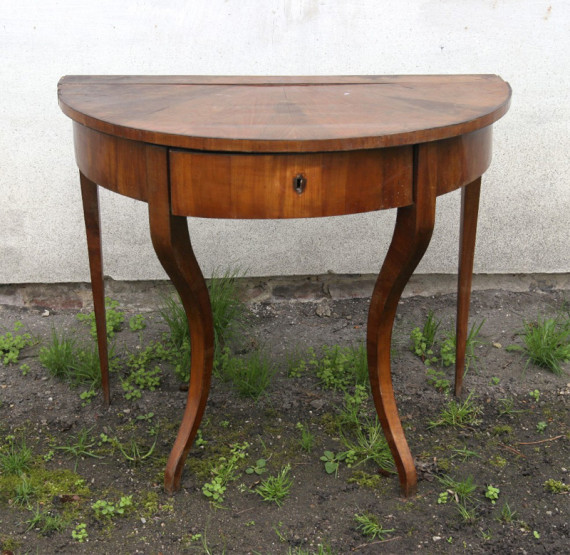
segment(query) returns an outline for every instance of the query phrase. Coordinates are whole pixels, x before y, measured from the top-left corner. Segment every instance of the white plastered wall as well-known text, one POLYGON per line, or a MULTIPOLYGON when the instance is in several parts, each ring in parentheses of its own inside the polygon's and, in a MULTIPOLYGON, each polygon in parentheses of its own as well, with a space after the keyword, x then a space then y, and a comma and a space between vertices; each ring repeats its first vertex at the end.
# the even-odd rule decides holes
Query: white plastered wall
MULTIPOLYGON (((496 73, 511 83, 514 92, 511 111, 495 125, 493 163, 484 180, 475 271, 481 273, 570 272, 570 197, 570 2, 529 0, 145 0, 52 1, 0 0, 0 283, 87 281, 88 269, 77 172, 74 164, 70 120, 61 113, 56 102, 56 82, 65 74, 246 74, 272 75, 462 73, 496 73)), ((194 248, 206 276, 215 268, 238 267, 252 275, 278 275, 377 272, 393 230, 393 211, 331 219, 252 222, 189 219, 194 248)), ((150 245, 145 204, 102 191, 105 273, 116 279, 152 279, 165 277, 150 245)), ((459 208, 457 192, 439 199, 436 231, 418 272, 451 274, 456 268, 459 208)))

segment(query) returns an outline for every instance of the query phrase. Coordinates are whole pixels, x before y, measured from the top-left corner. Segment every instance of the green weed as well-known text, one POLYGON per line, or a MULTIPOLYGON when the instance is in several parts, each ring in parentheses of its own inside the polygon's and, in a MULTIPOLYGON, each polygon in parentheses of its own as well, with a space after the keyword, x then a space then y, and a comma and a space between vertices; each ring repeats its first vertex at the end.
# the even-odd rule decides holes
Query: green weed
POLYGON ((570 485, 568 485, 559 480, 550 479, 544 482, 544 487, 546 491, 551 493, 560 494, 570 492, 570 485))
POLYGON ((437 357, 434 357, 433 349, 436 339, 437 332, 441 324, 441 322, 435 318, 434 312, 430 310, 422 329, 417 327, 412 330, 410 337, 412 344, 411 350, 416 356, 420 357, 427 366, 437 361, 437 357))
POLYGON ((432 385, 435 389, 442 392, 447 395, 449 393, 451 386, 450 380, 446 378, 444 372, 441 370, 437 370, 433 368, 428 368, 426 372, 428 379, 428 384, 432 385))
POLYGON ((395 531, 395 529, 384 529, 382 525, 379 522, 377 517, 369 513, 363 513, 361 514, 355 514, 354 519, 357 524, 357 529, 360 530, 363 535, 371 539, 377 538, 380 540, 384 540, 387 535, 395 531))
POLYGON ((491 485, 488 485, 485 491, 485 497, 489 499, 493 505, 495 505, 500 493, 500 489, 491 485))
POLYGON ((472 475, 463 480, 456 480, 450 476, 445 475, 437 479, 455 499, 459 503, 464 503, 471 501, 476 490, 478 486, 474 483, 472 475))
POLYGON ((360 426, 355 429, 355 438, 351 439, 343 434, 341 436, 341 441, 347 450, 344 454, 347 466, 350 468, 371 461, 386 472, 394 472, 394 466, 393 459, 378 419, 362 421, 360 426))
POLYGON ((247 456, 248 443, 244 442, 243 444, 231 444, 230 455, 227 457, 223 456, 219 458, 216 465, 212 468, 211 473, 213 477, 211 481, 204 484, 202 488, 203 494, 210 499, 215 506, 221 506, 224 500, 224 496, 228 483, 236 479, 238 475, 237 471, 240 464, 247 456))
POLYGON ((440 493, 438 497, 438 503, 447 503, 448 500, 453 500, 456 508, 462 520, 466 523, 471 523, 475 522, 477 517, 476 510, 474 506, 474 494, 477 489, 477 485, 473 481, 472 475, 463 480, 456 480, 448 475, 444 475, 438 479, 442 485, 446 488, 444 492, 440 493))
POLYGON ((257 399, 265 392, 270 383, 271 379, 275 372, 275 369, 270 360, 268 355, 259 349, 254 350, 243 357, 232 356, 228 348, 225 347, 214 366, 214 372, 225 381, 231 381, 241 396, 257 399))
POLYGON ((24 506, 30 508, 31 502, 35 497, 37 493, 37 489, 24 474, 21 480, 17 485, 15 489, 15 493, 13 501, 16 505, 24 506))
POLYGON ((72 538, 79 543, 85 543, 88 539, 88 534, 85 523, 79 523, 71 533, 72 538))
POLYGON ((308 428, 308 427, 299 422, 296 424, 296 428, 301 431, 301 439, 299 440, 299 444, 302 449, 308 453, 312 451, 314 444, 315 438, 308 428))
POLYGON ((364 344, 353 347, 342 347, 338 345, 328 346, 326 345, 321 348, 321 359, 315 357, 308 362, 315 368, 316 375, 326 389, 345 390, 349 387, 357 384, 366 386, 369 382, 366 348, 364 344))
MULTIPOLYGON (((237 281, 238 273, 229 271, 220 277, 213 275, 208 284, 208 288, 213 317, 215 344, 215 352, 220 353, 226 344, 235 336, 237 332, 245 323, 246 308, 244 303, 239 299, 237 281)), ((168 341, 178 358, 174 363, 176 376, 182 381, 187 382, 189 378, 190 360, 190 337, 187 318, 180 299, 176 296, 164 299, 160 312, 163 319, 169 328, 169 337, 168 341)))
POLYGON ((520 351, 527 359, 527 367, 530 362, 548 369, 557 375, 562 375, 561 363, 570 361, 570 318, 538 318, 536 322, 525 322, 523 331, 519 334, 522 338, 524 345, 512 345, 507 347, 507 351, 520 351))
POLYGON ((364 416, 367 401, 369 397, 367 386, 358 384, 354 386, 354 393, 345 392, 342 409, 341 410, 338 418, 338 422, 341 428, 347 428, 356 429, 360 427, 360 421, 364 416))
POLYGON ((78 462, 80 457, 88 457, 100 459, 103 458, 95 454, 95 453, 90 449, 96 445, 96 441, 90 437, 89 432, 90 434, 91 429, 82 428, 75 437, 75 439, 71 439, 68 445, 64 446, 55 447, 56 450, 60 450, 72 457, 75 458, 75 466, 74 471, 76 471, 78 462))
POLYGON ((523 410, 516 410, 514 407, 514 398, 503 398, 498 400, 500 405, 499 410, 499 416, 503 416, 506 415, 510 416, 521 413, 526 412, 523 410))
POLYGON ((134 332, 134 331, 138 331, 142 330, 146 328, 146 322, 144 316, 140 314, 137 314, 132 316, 129 320, 129 329, 134 332))
POLYGON ((335 454, 333 451, 325 450, 323 454, 319 459, 324 462, 325 470, 328 474, 335 474, 335 477, 338 477, 338 472, 340 464, 346 457, 346 453, 342 452, 335 454))
POLYGON ((253 474, 260 475, 266 472, 267 470, 267 466, 266 468, 267 463, 266 459, 261 458, 256 461, 256 462, 254 466, 249 466, 251 467, 246 468, 245 472, 248 474, 253 474))
POLYGON ((150 448, 145 452, 143 452, 142 448, 135 439, 131 439, 126 447, 117 439, 112 441, 113 445, 117 447, 123 456, 132 466, 136 466, 153 455, 158 438, 158 434, 157 434, 154 442, 150 448))
POLYGON ((71 369, 77 356, 76 341, 74 338, 64 336, 63 333, 60 337, 54 328, 52 331, 50 343, 48 346, 41 347, 39 353, 39 362, 48 370, 51 375, 61 379, 67 379, 71 369))
POLYGON ((57 514, 53 514, 48 511, 42 512, 38 505, 31 518, 25 522, 28 526, 27 530, 38 529, 41 534, 45 535, 64 530, 68 524, 68 520, 62 516, 57 514))
POLYGON ((499 520, 505 522, 505 523, 509 523, 513 522, 517 513, 517 512, 512 510, 510 506, 506 501, 501 510, 499 520))
MULTIPOLYGON (((106 296, 105 301, 106 327, 107 338, 112 338, 122 327, 125 317, 124 312, 117 310, 119 306, 118 302, 106 296)), ((87 314, 80 313, 77 315, 77 319, 90 325, 90 333, 93 339, 97 339, 97 334, 95 316, 94 311, 87 314)))
POLYGON ((462 403, 452 400, 448 402, 445 408, 441 411, 439 419, 434 421, 430 421, 429 426, 431 428, 439 426, 449 426, 462 428, 468 426, 474 426, 480 423, 479 417, 482 413, 482 408, 473 401, 473 393, 470 393, 466 400, 462 403))
POLYGON ((16 321, 13 326, 12 331, 9 331, 2 335, 0 335, 0 362, 5 365, 18 363, 18 361, 21 350, 27 346, 33 344, 32 336, 28 333, 18 333, 23 327, 22 322, 16 321))
POLYGON ((21 475, 30 469, 32 461, 32 452, 30 448, 28 448, 23 440, 19 447, 17 447, 12 440, 7 453, 0 453, 0 468, 2 472, 8 475, 21 475))
POLYGON ((111 520, 118 516, 123 516, 133 508, 132 495, 127 496, 122 496, 117 503, 113 503, 106 500, 98 500, 91 505, 96 517, 101 520, 111 520))
POLYGON ((473 457, 482 458, 474 451, 470 450, 465 446, 461 448, 456 448, 452 449, 453 453, 450 458, 460 458, 460 461, 463 462, 467 461, 469 458, 473 457))
POLYGON ((125 393, 125 398, 128 400, 141 398, 143 390, 155 391, 161 384, 161 368, 157 365, 150 369, 152 362, 170 360, 171 355, 160 342, 151 342, 146 348, 139 352, 129 354, 126 363, 128 371, 126 378, 122 380, 122 387, 125 393))
MULTIPOLYGON (((431 366, 438 363, 445 367, 454 365, 456 361, 456 338, 455 331, 447 332, 442 342, 438 346, 437 335, 441 323, 430 310, 423 328, 415 327, 410 334, 412 352, 422 359, 426 366, 431 366)), ((476 347, 482 345, 479 335, 485 320, 478 323, 474 323, 470 329, 466 341, 466 348, 465 359, 467 372, 470 366, 477 358, 475 351, 476 347)), ((443 390, 447 388, 441 374, 428 374, 430 379, 429 383, 439 389, 443 390)))
POLYGON ((261 484, 254 490, 262 497, 264 501, 275 502, 278 506, 282 505, 283 501, 289 494, 294 480, 289 475, 291 467, 288 463, 282 469, 276 476, 269 477, 261 482, 261 484))

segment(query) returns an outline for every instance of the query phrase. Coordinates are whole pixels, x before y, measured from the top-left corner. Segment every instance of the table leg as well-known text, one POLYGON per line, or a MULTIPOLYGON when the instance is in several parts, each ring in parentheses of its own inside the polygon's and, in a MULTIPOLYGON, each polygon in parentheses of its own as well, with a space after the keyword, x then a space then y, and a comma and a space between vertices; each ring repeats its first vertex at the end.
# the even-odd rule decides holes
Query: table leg
POLYGON ((103 270, 98 193, 98 186, 80 172, 80 179, 83 208, 87 239, 90 271, 97 337, 102 386, 105 404, 110 405, 110 394, 108 368, 108 351, 106 325, 103 270))
MULTIPOLYGON (((200 425, 209 393, 213 363, 214 343, 213 321, 209 297, 205 281, 192 249, 186 218, 170 215, 168 188, 165 183, 149 186, 149 214, 151 238, 156 254, 180 296, 189 324, 191 347, 191 364, 189 388, 186 407, 176 440, 170 454, 165 472, 164 486, 166 491, 171 493, 179 489, 184 463, 200 425)), ((157 180, 166 179, 167 171, 155 171, 157 180)), ((160 151, 157 149, 158 163, 162 162, 160 151)))
POLYGON ((392 382, 390 353, 393 324, 399 300, 406 284, 429 245, 435 220, 435 181, 427 163, 428 156, 416 156, 415 189, 415 204, 398 209, 397 219, 392 240, 373 292, 369 311, 367 333, 367 349, 370 380, 375 406, 398 471, 402 493, 406 496, 414 494, 417 486, 417 474, 411 453, 407 443, 397 409, 392 382))
POLYGON ((480 194, 481 178, 479 178, 464 187, 461 192, 460 246, 459 251, 458 288, 456 331, 456 357, 455 380, 455 395, 460 396, 462 388, 465 360, 466 343, 468 330, 468 321, 472 279, 473 264, 480 194))

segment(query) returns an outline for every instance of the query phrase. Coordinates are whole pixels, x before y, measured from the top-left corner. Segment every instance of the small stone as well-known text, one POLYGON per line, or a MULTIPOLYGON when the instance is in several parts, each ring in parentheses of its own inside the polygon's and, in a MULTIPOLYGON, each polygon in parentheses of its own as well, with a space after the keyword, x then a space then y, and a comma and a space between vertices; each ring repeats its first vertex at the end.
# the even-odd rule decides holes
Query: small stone
POLYGON ((498 348, 496 349, 500 349, 502 348, 502 344, 497 342, 493 342, 493 347, 498 348))
POLYGON ((443 538, 439 536, 433 536, 432 539, 435 542, 439 541, 443 538))
POLYGON ((322 317, 330 317, 332 313, 332 312, 331 308, 329 304, 324 302, 320 302, 322 303, 319 303, 315 311, 316 315, 322 317))
POLYGON ((50 316, 50 314, 49 310, 44 310, 43 314, 42 312, 42 317, 46 317, 50 316))
POLYGON ((140 518, 142 519, 140 519, 143 524, 147 523, 146 522, 146 518, 142 517, 140 518))
POLYGON ((311 401, 310 405, 313 409, 318 410, 320 410, 325 404, 325 400, 321 399, 317 399, 312 401, 311 401))

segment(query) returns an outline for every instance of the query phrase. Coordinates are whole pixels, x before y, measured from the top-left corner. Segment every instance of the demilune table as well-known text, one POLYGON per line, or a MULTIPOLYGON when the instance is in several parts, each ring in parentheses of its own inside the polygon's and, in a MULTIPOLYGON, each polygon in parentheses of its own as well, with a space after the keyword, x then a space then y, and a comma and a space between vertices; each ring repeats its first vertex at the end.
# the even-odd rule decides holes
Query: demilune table
POLYGON ((182 422, 165 470, 165 489, 170 493, 179 488, 184 462, 199 427, 209 393, 214 349, 212 314, 206 284, 191 247, 186 217, 249 219, 328 217, 398 208, 393 237, 372 294, 367 327, 367 353, 371 387, 375 406, 396 464, 404 496, 416 492, 417 472, 398 414, 391 378, 390 346, 393 323, 401 293, 428 246, 434 225, 436 197, 462 187, 459 256, 455 394, 461 393, 481 177, 491 162, 492 124, 507 112, 512 91, 507 83, 495 75, 408 76, 264 77, 163 76, 66 76, 58 84, 59 106, 73 121, 76 160, 79 170, 105 403, 110 402, 98 193, 98 185, 148 204, 151 239, 158 258, 180 295, 189 323, 191 338, 191 369, 187 403, 182 422))

